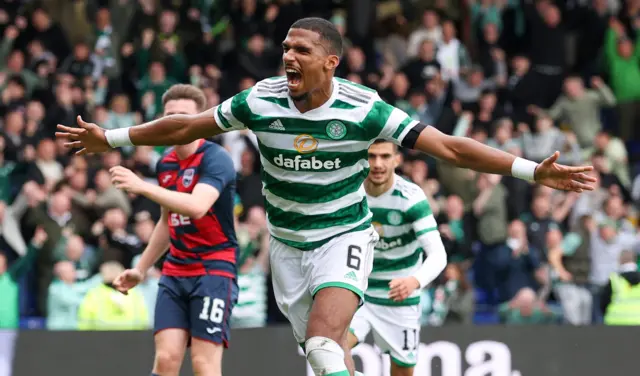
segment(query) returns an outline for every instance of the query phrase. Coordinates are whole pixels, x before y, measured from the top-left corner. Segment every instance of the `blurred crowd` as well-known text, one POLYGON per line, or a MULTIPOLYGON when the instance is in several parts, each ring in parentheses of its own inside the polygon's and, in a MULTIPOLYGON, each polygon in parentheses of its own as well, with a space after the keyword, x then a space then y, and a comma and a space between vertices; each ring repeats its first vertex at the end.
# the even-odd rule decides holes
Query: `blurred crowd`
MULTIPOLYGON (((295 20, 308 15, 331 19, 345 37, 346 47, 337 75, 378 90, 383 99, 448 134, 468 137, 537 162, 560 150, 562 164, 592 164, 599 182, 596 191, 577 194, 554 191, 512 178, 473 173, 404 149, 400 173, 423 188, 437 217, 450 262, 444 274, 423 294, 424 325, 452 323, 565 323, 583 325, 600 322, 608 301, 603 296, 612 273, 633 271, 639 243, 636 212, 640 201, 640 178, 635 178, 639 153, 640 93, 640 0, 367 0, 349 1, 329 0, 4 0, 0 5, 0 269, 0 327, 47 327, 51 329, 141 329, 151 327, 159 269, 150 271, 145 282, 127 297, 114 291, 110 284, 119 272, 136 264, 161 213, 156 204, 112 187, 107 169, 120 164, 155 182, 154 168, 164 149, 148 147, 126 148, 91 157, 75 156, 54 138, 56 124, 74 124, 77 115, 108 129, 128 127, 161 115, 161 95, 174 83, 190 83, 203 88, 211 107, 264 78, 282 74, 280 43, 295 20)), ((240 301, 234 313, 234 326, 250 327, 285 321, 274 305, 269 274, 266 224, 255 135, 245 131, 225 134, 215 139, 231 152, 238 175, 237 227, 240 244, 240 301)))

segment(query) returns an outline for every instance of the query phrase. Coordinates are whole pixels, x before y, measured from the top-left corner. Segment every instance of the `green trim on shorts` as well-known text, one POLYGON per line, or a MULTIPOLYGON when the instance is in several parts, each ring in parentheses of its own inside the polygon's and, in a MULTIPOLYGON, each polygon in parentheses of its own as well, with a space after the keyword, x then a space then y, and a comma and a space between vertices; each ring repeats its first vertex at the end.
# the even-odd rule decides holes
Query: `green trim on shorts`
POLYGON ((312 294, 312 298, 315 298, 315 295, 322 289, 331 287, 335 287, 345 289, 354 292, 360 299, 362 303, 364 300, 364 295, 363 291, 352 285, 342 282, 326 282, 321 284, 315 288, 312 294))
POLYGON ((306 355, 305 342, 300 342, 302 343, 298 343, 300 347, 303 351, 303 353, 305 353, 306 355))
POLYGON ((409 364, 410 363, 405 363, 397 359, 389 354, 391 360, 397 365, 404 368, 411 368, 415 367, 417 363, 409 364))
POLYGON ((371 228, 371 220, 368 220, 358 226, 341 233, 332 236, 325 239, 313 242, 299 242, 287 240, 279 237, 270 236, 279 242, 303 252, 313 251, 323 246, 327 243, 335 238, 351 233, 364 231, 371 228))
POLYGON ((365 302, 372 304, 386 306, 396 306, 394 307, 403 306, 412 306, 420 304, 421 297, 420 296, 409 298, 399 302, 394 301, 390 299, 373 297, 367 295, 365 298, 365 302))

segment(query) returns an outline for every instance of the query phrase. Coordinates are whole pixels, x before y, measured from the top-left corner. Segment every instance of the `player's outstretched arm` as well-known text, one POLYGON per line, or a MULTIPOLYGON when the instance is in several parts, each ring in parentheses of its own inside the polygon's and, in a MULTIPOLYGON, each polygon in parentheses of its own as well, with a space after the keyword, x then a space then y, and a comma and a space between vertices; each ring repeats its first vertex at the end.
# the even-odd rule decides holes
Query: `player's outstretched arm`
POLYGON ((93 123, 86 122, 78 115, 77 119, 78 127, 71 127, 59 124, 55 137, 67 140, 66 146, 70 148, 80 148, 77 154, 96 153, 104 152, 112 148, 135 145, 165 146, 182 145, 203 138, 207 138, 222 133, 222 129, 216 125, 213 108, 196 115, 189 115, 179 114, 162 117, 162 118, 133 127, 110 130, 106 130, 93 123))
POLYGON ((594 189, 592 183, 597 180, 586 173, 593 171, 593 166, 566 166, 555 163, 560 155, 558 151, 539 164, 520 158, 508 153, 488 146, 469 138, 452 136, 447 135, 430 126, 421 126, 425 128, 421 130, 413 148, 463 168, 468 168, 480 172, 504 175, 511 175, 518 178, 539 183, 556 189, 580 192, 594 189))

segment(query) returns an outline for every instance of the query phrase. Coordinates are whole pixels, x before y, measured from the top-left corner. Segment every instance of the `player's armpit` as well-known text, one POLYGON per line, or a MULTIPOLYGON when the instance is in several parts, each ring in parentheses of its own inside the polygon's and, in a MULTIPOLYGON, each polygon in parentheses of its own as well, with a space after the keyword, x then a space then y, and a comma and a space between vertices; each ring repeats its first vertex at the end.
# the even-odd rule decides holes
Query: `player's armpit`
POLYGON ((195 115, 189 115, 179 114, 167 116, 141 125, 129 128, 129 138, 134 145, 148 145, 153 146, 176 145, 183 145, 199 139, 212 137, 224 132, 216 123, 214 116, 215 107, 195 115))
POLYGON ((505 175, 511 175, 512 166, 515 159, 514 155, 488 146, 469 138, 452 136, 443 133, 431 126, 426 126, 420 133, 413 148, 461 168, 468 168, 477 171, 487 173, 505 175))

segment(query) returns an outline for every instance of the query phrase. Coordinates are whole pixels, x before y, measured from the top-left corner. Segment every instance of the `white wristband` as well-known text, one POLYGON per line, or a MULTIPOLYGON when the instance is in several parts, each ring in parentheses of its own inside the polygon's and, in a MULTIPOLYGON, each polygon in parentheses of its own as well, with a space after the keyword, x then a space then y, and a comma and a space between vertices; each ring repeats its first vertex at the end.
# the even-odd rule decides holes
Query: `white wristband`
POLYGON ((535 176, 535 171, 538 165, 538 163, 525 159, 518 157, 513 161, 511 172, 513 177, 532 182, 535 181, 534 174, 535 176))
POLYGON ((105 136, 109 145, 113 148, 121 147, 126 146, 134 146, 130 139, 129 134, 129 128, 118 128, 120 129, 109 130, 105 131, 105 136))

